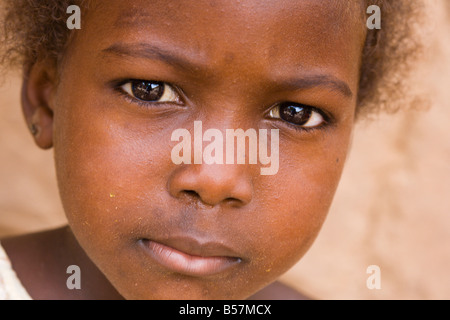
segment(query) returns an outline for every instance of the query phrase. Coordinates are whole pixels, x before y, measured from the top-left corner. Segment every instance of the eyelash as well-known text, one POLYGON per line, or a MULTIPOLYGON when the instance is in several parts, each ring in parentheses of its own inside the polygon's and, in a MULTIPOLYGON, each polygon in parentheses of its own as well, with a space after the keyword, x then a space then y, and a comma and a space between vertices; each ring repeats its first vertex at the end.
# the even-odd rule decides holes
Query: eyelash
MULTIPOLYGON (((310 108, 314 112, 319 113, 323 119, 323 123, 318 126, 310 127, 306 127, 299 125, 294 124, 280 118, 269 118, 267 115, 266 118, 272 120, 276 120, 286 126, 297 131, 304 133, 313 133, 317 131, 322 131, 328 127, 334 124, 334 119, 332 116, 320 109, 315 107, 302 104, 296 103, 289 101, 285 101, 271 106, 269 111, 278 106, 278 107, 285 103, 296 105, 301 105, 310 108)), ((146 101, 133 97, 122 88, 126 84, 135 81, 142 81, 135 79, 125 79, 123 80, 115 81, 112 85, 116 93, 117 93, 122 97, 126 99, 129 103, 136 104, 140 107, 148 109, 149 105, 167 104, 171 102, 150 102, 146 101)), ((183 96, 180 91, 180 90, 177 86, 164 82, 160 82, 171 87, 176 90, 181 100, 183 96)), ((149 80, 142 80, 147 81, 152 82, 149 80)))
POLYGON ((123 86, 128 83, 137 81, 160 82, 171 87, 176 91, 182 101, 183 95, 178 87, 169 83, 165 82, 152 80, 128 79, 121 80, 115 81, 112 84, 114 91, 122 97, 126 99, 129 103, 136 104, 140 107, 148 109, 149 105, 157 105, 170 104, 170 102, 153 102, 141 100, 132 96, 128 93, 124 91, 123 86))
MULTIPOLYGON (((116 91, 119 95, 127 100, 127 102, 134 104, 136 104, 140 107, 143 108, 148 109, 150 102, 148 102, 134 98, 127 93, 123 91, 119 86, 116 90, 116 91)), ((155 104, 157 103, 152 103, 155 104)))
POLYGON ((335 119, 332 115, 325 111, 319 108, 304 104, 292 102, 293 101, 284 101, 275 104, 270 107, 266 113, 266 119, 271 120, 271 121, 275 120, 283 126, 289 127, 289 129, 293 129, 304 134, 313 134, 322 131, 322 132, 335 124, 335 119), (291 105, 295 105, 305 107, 312 111, 317 113, 322 117, 323 121, 320 125, 311 127, 307 127, 289 122, 281 118, 274 118, 269 116, 270 112, 276 107, 280 107, 284 104, 291 105))
POLYGON ((275 119, 273 120, 277 120, 283 124, 297 131, 304 133, 309 133, 311 134, 320 131, 322 131, 327 128, 334 124, 333 118, 329 115, 320 109, 316 108, 317 107, 307 106, 310 108, 321 115, 323 119, 323 123, 318 126, 312 127, 306 127, 299 125, 294 124, 289 122, 282 119, 275 119))

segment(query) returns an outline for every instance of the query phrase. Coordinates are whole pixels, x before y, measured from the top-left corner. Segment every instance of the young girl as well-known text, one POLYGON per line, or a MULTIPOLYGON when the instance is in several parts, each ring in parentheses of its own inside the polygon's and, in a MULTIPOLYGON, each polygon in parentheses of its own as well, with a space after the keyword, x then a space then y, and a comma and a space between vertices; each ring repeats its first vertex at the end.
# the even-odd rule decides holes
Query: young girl
POLYGON ((420 2, 400 1, 327 0, 243 1, 169 1, 149 0, 73 1, 81 8, 80 29, 70 30, 67 25, 69 1, 4 0, 4 65, 19 63, 23 69, 22 110, 36 144, 43 149, 53 148, 61 199, 69 224, 64 228, 3 240, 0 252, 0 294, 13 299, 191 299, 301 298, 298 294, 276 283, 277 278, 297 262, 310 247, 322 226, 336 190, 347 155, 356 115, 373 112, 375 106, 396 109, 395 99, 405 95, 406 73, 419 47, 409 35, 407 25, 421 12, 420 2), (258 132, 258 152, 267 147, 270 159, 278 161, 277 171, 263 175, 264 161, 226 162, 250 153, 253 136, 248 135, 248 144, 232 150, 224 147, 228 132, 258 132), (369 29, 367 8, 374 4, 381 8, 381 29, 369 29), (81 286, 68 286, 68 267, 79 271, 81 286), (174 161, 174 149, 179 157, 193 161, 174 161), (177 138, 174 134, 178 130, 189 133, 177 138), (212 159, 224 161, 207 161, 207 148, 212 159))

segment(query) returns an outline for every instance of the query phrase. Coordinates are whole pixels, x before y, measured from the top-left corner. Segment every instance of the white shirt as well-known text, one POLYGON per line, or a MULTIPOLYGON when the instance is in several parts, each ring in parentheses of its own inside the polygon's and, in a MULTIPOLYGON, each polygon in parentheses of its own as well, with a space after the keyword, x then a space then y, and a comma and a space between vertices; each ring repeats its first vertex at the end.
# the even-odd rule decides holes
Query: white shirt
POLYGON ((32 299, 18 278, 15 272, 12 268, 11 263, 3 248, 0 243, 0 300, 32 300, 32 299))

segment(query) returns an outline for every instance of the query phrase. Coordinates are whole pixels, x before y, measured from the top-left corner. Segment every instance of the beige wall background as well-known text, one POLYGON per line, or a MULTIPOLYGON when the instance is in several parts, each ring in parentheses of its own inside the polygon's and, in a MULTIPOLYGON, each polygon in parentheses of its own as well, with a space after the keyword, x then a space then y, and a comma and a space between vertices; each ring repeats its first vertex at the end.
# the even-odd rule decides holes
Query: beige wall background
MULTIPOLYGON (((372 121, 361 121, 356 127, 353 145, 336 198, 324 227, 312 248, 298 264, 282 277, 283 281, 314 298, 323 299, 450 299, 450 48, 450 0, 429 0, 433 5, 433 31, 428 37, 430 45, 429 59, 425 61, 423 72, 417 73, 421 90, 431 93, 432 101, 421 110, 402 112, 392 115, 381 115, 372 121), (366 271, 369 265, 379 265, 381 273, 381 289, 370 290, 365 283, 370 275, 366 271)), ((2 112, 0 119, 0 237, 58 227, 66 222, 58 195, 51 151, 42 151, 35 146, 23 120, 20 108, 20 77, 12 75, 0 87, 0 105, 2 112)))

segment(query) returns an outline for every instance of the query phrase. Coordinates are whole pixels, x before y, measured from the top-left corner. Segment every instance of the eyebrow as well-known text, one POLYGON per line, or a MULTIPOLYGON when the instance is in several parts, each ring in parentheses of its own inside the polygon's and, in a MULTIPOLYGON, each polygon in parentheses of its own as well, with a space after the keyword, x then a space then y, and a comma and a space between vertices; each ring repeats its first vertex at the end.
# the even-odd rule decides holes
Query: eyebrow
POLYGON ((324 87, 336 92, 343 94, 345 97, 349 98, 353 97, 353 93, 348 84, 344 81, 339 79, 334 76, 326 74, 313 74, 311 75, 307 75, 297 78, 292 78, 282 81, 282 84, 288 87, 292 87, 298 89, 307 89, 317 87, 324 87))
POLYGON ((166 48, 162 45, 159 45, 147 43, 132 44, 120 43, 116 43, 101 51, 104 54, 110 54, 120 56, 139 58, 143 58, 153 60, 157 60, 173 66, 179 68, 191 70, 198 70, 204 67, 204 64, 200 61, 201 59, 192 55, 187 58, 185 50, 183 55, 179 54, 183 50, 166 48))
MULTIPOLYGON (((200 57, 193 54, 185 56, 186 52, 180 49, 166 48, 162 45, 146 43, 131 44, 123 43, 116 43, 101 51, 103 54, 139 58, 143 58, 153 60, 157 60, 175 67, 190 71, 198 71, 205 68, 205 64, 200 57), (182 55, 178 52, 184 52, 182 55)), ((277 83, 277 86, 292 88, 295 90, 308 89, 316 87, 324 87, 341 94, 348 98, 352 98, 353 94, 349 86, 345 81, 341 80, 334 76, 326 74, 310 74, 299 77, 295 77, 284 79, 277 83)))

